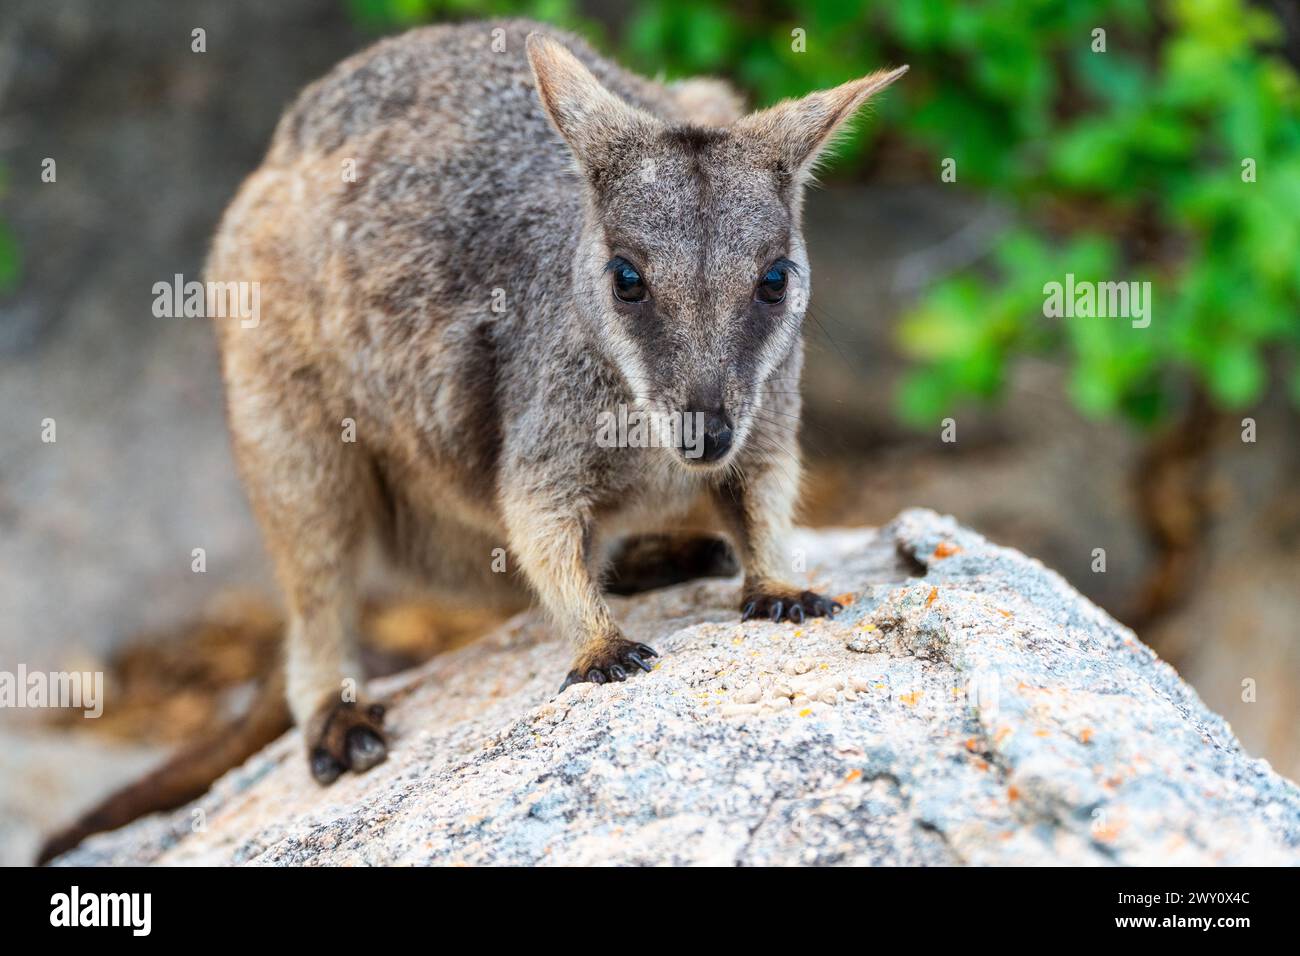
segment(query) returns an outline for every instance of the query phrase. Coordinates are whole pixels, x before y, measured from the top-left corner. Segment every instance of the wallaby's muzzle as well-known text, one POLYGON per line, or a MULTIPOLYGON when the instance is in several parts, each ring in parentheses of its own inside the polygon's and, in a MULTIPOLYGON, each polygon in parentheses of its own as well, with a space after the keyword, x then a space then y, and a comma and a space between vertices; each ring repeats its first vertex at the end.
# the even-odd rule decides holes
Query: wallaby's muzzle
POLYGON ((683 460, 692 465, 715 465, 727 456, 732 447, 734 423, 723 408, 709 411, 701 410, 682 412, 682 418, 686 426, 685 430, 686 438, 678 449, 683 460))
POLYGON ((703 453, 701 460, 708 463, 715 463, 725 456, 731 448, 733 435, 731 419, 724 412, 707 415, 704 422, 703 443, 703 453))

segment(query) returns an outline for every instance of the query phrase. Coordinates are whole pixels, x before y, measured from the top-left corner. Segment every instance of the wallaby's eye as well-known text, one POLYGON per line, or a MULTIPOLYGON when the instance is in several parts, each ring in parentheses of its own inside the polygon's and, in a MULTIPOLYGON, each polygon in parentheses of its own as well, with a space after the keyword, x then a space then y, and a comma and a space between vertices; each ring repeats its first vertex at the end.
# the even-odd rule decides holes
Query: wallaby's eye
POLYGON ((641 275, 636 268, 622 258, 614 258, 607 268, 613 275, 613 282, 614 294, 619 300, 630 303, 642 302, 646 297, 646 288, 641 275))
POLYGON ((785 296, 788 273, 788 268, 784 264, 778 263, 771 266, 760 279, 755 293, 759 301, 769 304, 776 304, 781 302, 785 296))

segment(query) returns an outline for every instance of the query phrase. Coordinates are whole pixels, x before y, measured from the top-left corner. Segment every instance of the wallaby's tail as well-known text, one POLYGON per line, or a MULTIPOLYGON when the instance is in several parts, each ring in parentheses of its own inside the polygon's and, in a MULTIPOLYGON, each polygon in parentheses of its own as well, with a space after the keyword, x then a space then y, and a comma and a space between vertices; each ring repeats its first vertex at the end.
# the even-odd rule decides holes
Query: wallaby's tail
POLYGON ((263 684, 248 712, 189 745, 165 764, 141 779, 115 792, 69 827, 51 836, 42 847, 36 862, 41 865, 73 848, 90 835, 120 827, 146 814, 177 808, 205 793, 219 776, 240 764, 293 725, 285 698, 283 670, 277 667, 263 684))

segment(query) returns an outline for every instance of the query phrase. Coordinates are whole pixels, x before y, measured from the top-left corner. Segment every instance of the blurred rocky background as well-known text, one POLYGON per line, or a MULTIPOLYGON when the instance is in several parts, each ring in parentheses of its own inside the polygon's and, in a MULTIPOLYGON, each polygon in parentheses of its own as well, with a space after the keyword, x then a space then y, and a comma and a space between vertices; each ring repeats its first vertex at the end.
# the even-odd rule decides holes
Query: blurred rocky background
MULTIPOLYGON (((4 0, 0 26, 0 670, 106 670, 106 716, 95 722, 56 713, 0 709, 0 863, 30 860, 38 834, 244 706, 275 655, 277 596, 228 452, 214 342, 205 320, 153 317, 153 283, 198 275, 216 219, 242 179, 259 161, 277 117, 299 88, 378 35, 440 18, 520 12, 572 26, 643 73, 728 75, 757 104, 835 83, 888 63, 911 62, 912 72, 874 108, 808 202, 806 227, 817 288, 808 326, 805 521, 819 525, 877 525, 910 504, 928 506, 1040 559, 1150 642, 1229 721, 1247 749, 1299 777, 1300 464, 1296 404, 1300 391, 1300 135, 1296 79, 1300 26, 1293 4, 1214 0, 1159 4, 1090 0, 1017 14, 999 0, 978 14, 955 2, 747 3, 734 10, 710 2, 434 2, 430 0, 131 0, 109 7, 91 0, 4 0), (1064 274, 1154 281, 1153 326, 1134 331, 1126 321, 1044 319, 1041 285, 1064 274), (1257 180, 1242 181, 1242 157, 1257 161, 1257 180), (206 573, 192 572, 193 549, 205 549, 206 573), (1254 419, 1257 441, 1242 442, 1242 419, 1254 419), (1095 28, 1107 29, 1105 52, 1094 52, 1095 28), (57 442, 42 442, 45 419, 54 420, 57 442), (41 181, 46 158, 55 160, 56 181, 41 181), (944 158, 955 159, 955 182, 942 178, 944 158), (958 440, 941 440, 950 417, 958 440), (191 49, 200 27, 207 51, 191 49)), ((387 672, 473 638, 494 620, 475 609, 446 610, 377 593, 366 620, 374 669, 387 672)))

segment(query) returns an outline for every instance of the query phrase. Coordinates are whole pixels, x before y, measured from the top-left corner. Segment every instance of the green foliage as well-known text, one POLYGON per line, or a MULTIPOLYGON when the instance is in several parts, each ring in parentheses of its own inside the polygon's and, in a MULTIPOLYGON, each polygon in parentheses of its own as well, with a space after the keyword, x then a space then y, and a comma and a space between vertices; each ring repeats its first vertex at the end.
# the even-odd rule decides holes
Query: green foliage
POLYGON ((576 28, 578 23, 571 0, 345 0, 354 20, 365 27, 376 30, 387 30, 397 27, 407 27, 431 21, 514 16, 531 18, 576 28))
MULTIPOLYGON (((985 395, 950 368, 971 338, 989 344, 990 364, 1002 370, 1017 356, 1037 349, 1067 355, 1071 365, 1070 396, 1083 413, 1147 423, 1158 419, 1175 389, 1197 382, 1222 409, 1240 409, 1258 400, 1268 385, 1268 354, 1281 352, 1292 364, 1300 350, 1300 102, 1294 69, 1261 49, 1279 37, 1273 19, 1239 0, 1172 0, 1160 6, 1161 32, 1119 2, 1079 3, 1090 11, 1067 42, 1033 47, 1055 106, 1005 144, 1003 180, 983 158, 964 165, 967 174, 1018 205, 1029 224, 1047 207, 1061 211, 1053 240, 1019 231, 1001 239, 994 269, 941 282, 900 324, 900 341, 921 366, 905 385, 899 403, 905 419, 928 425, 960 399, 985 395), (1044 317, 1042 287, 1070 273, 1083 280, 1151 280, 1154 299, 1150 327, 1137 329, 1122 319, 1044 317), (911 344, 923 330, 947 324, 962 329, 922 353, 911 344), (1088 43, 1089 23, 1108 25, 1108 52, 1095 54, 1088 43), (1086 235, 1072 220, 1106 224, 1105 231, 1086 235), (1242 163, 1251 160, 1258 179, 1245 182, 1242 163), (1129 242, 1136 231, 1149 240, 1129 242)), ((1039 99, 1036 82, 1022 117, 1034 117, 1039 99)))
MULTIPOLYGON (((20 249, 14 234, 4 221, 0 219, 0 295, 10 292, 17 284, 21 264, 20 249)), ((0 167, 0 199, 5 195, 7 183, 4 167, 0 167)))
POLYGON ((19 247, 13 233, 4 223, 0 221, 0 293, 8 292, 17 282, 20 266, 20 256, 19 247))
MULTIPOLYGON (((741 8, 715 0, 647 0, 633 9, 616 52, 633 67, 669 78, 710 73, 730 75, 762 104, 841 82, 883 66, 909 62, 913 72, 876 105, 877 116, 840 150, 840 168, 851 167, 882 134, 898 137, 932 157, 924 176, 938 178, 940 159, 955 159, 959 188, 989 193, 1020 211, 1019 222, 998 239, 991 262, 938 282, 898 324, 899 346, 916 364, 898 395, 903 419, 927 427, 967 399, 995 398, 1016 358, 1032 354, 1064 357, 1071 370, 1068 393, 1083 414, 1156 422, 1178 390, 1196 383, 1226 410, 1257 402, 1278 362, 1289 368, 1286 390, 1300 404, 1300 87, 1295 70, 1272 51, 1280 39, 1280 26, 1266 10, 1241 0, 761 0, 741 8), (1069 274, 1090 281, 1151 281, 1153 319, 1146 329, 1121 318, 1050 318, 1044 315, 1044 286, 1069 274), (1105 28, 1106 52, 1094 52, 1094 29, 1105 28), (1243 180, 1244 160, 1252 160, 1257 181, 1243 180)), ((524 14, 579 28, 568 0, 348 0, 368 20, 402 22, 457 15, 524 14)))

